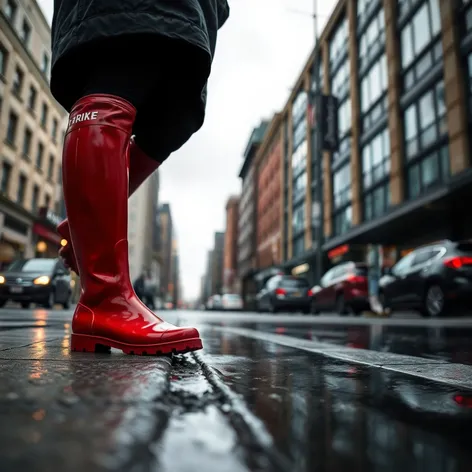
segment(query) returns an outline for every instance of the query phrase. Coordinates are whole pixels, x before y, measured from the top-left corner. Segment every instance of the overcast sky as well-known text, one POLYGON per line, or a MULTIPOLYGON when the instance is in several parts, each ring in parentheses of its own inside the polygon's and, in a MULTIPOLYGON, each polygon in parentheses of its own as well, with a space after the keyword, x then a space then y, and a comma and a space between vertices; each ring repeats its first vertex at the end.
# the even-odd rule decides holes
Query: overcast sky
MULTIPOLYGON (((200 290, 200 278, 204 271, 207 252, 212 247, 214 231, 224 231, 225 221, 225 202, 230 195, 239 193, 241 186, 238 176, 242 161, 242 154, 251 131, 264 118, 268 118, 284 106, 290 92, 290 88, 300 73, 313 46, 313 22, 310 16, 313 6, 313 0, 229 0, 232 15, 220 32, 210 82, 206 122, 200 131, 180 150, 168 159, 161 169, 161 202, 170 202, 179 241, 183 290, 185 299, 197 298, 200 290)), ((335 5, 335 0, 319 0, 320 28, 335 5)), ((48 19, 52 18, 53 0, 38 0, 48 19)))

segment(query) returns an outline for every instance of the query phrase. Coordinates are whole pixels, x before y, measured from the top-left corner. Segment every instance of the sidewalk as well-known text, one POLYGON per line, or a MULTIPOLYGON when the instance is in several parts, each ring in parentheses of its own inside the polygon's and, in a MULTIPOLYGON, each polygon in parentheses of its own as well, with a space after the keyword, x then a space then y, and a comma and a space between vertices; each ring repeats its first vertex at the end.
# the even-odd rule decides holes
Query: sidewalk
POLYGON ((204 371, 205 365, 197 363, 198 357, 188 356, 165 358, 127 356, 118 352, 109 355, 69 353, 69 313, 48 314, 45 310, 36 310, 29 315, 7 310, 0 314, 0 467, 3 472, 23 470, 45 472, 145 471, 149 470, 194 471, 197 463, 204 471, 246 471, 246 466, 237 452, 238 434, 223 411, 227 411, 227 396, 204 371))

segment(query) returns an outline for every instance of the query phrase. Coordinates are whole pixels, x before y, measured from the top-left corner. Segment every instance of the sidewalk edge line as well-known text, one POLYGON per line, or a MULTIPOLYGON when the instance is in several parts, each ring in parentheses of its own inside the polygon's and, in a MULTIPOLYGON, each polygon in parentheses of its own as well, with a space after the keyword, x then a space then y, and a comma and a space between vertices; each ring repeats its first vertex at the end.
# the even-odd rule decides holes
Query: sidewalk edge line
MULTIPOLYGON (((472 389, 472 381, 470 384, 459 380, 455 381, 446 378, 430 375, 426 373, 412 372, 396 367, 397 366, 414 365, 415 359, 423 359, 415 356, 401 355, 403 358, 410 358, 412 363, 391 364, 385 365, 360 360, 349 356, 348 354, 344 355, 335 354, 331 352, 334 346, 347 352, 359 352, 359 349, 335 345, 328 343, 313 342, 311 346, 306 345, 311 342, 285 335, 276 335, 269 333, 261 333, 243 328, 226 327, 222 327, 210 325, 204 325, 212 329, 224 332, 224 331, 243 336, 264 341, 268 341, 296 349, 307 351, 344 362, 348 362, 375 368, 382 369, 417 378, 421 378, 430 381, 443 384, 457 388, 472 389), (323 351, 322 346, 329 349, 323 351)), ((458 365, 462 369, 469 368, 471 372, 470 378, 472 378, 472 366, 468 366, 464 364, 431 362, 432 363, 421 363, 424 365, 447 366, 451 368, 458 365)), ((381 354, 394 358, 400 355, 393 353, 383 353, 381 354)), ((362 349, 362 351, 378 354, 376 351, 362 349)))

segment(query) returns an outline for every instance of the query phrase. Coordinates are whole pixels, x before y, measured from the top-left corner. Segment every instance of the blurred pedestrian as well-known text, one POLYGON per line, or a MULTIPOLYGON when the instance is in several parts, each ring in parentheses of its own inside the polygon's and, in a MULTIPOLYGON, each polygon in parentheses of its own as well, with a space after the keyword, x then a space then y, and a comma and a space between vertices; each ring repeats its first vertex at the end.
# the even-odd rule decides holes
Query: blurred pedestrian
POLYGON ((145 291, 145 278, 143 273, 142 272, 135 280, 133 286, 135 292, 139 299, 144 301, 145 291))
POLYGON ((218 29, 224 24, 229 14, 227 0, 130 0, 125 2, 106 0, 55 0, 52 30, 52 48, 51 89, 55 98, 70 114, 63 150, 63 189, 68 219, 59 225, 58 232, 70 243, 60 252, 66 263, 80 275, 82 293, 73 317, 71 349, 93 352, 97 344, 118 348, 128 352, 153 354, 194 350, 202 347, 198 331, 193 328, 178 328, 165 322, 145 306, 135 294, 129 276, 127 229, 127 199, 168 156, 183 145, 203 124, 205 109, 207 83, 215 50, 218 29))

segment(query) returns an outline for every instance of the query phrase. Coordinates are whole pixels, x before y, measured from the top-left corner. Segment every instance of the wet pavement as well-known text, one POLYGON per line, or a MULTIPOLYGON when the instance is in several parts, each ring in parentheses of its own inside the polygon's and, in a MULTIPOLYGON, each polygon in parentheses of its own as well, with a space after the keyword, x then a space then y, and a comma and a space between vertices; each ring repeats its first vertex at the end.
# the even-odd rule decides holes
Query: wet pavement
MULTIPOLYGON (((262 324, 245 315, 232 318, 216 313, 211 319, 203 313, 167 312, 170 322, 194 322, 200 327, 206 348, 201 354, 166 358, 127 356, 117 351, 110 355, 69 353, 70 312, 0 310, 0 470, 65 471, 193 471, 197 468, 208 471, 286 470, 295 471, 391 471, 466 472, 472 462, 469 434, 472 422, 472 388, 459 381, 470 366, 449 363, 450 354, 429 358, 417 347, 419 333, 403 328, 396 335, 406 345, 413 344, 422 357, 395 356, 391 354, 349 349, 346 344, 373 347, 360 335, 328 334, 340 330, 337 321, 320 326, 309 323, 287 323, 268 319, 262 324), (415 375, 411 370, 438 372, 452 367, 457 371, 456 379, 438 382, 415 375), (331 356, 330 352, 352 352, 347 356, 331 356), (351 362, 353 351, 365 354, 351 362), (325 337, 315 332, 329 331, 325 337)), ((453 346, 456 339, 471 339, 464 325, 456 336, 448 335, 446 346, 453 346)), ((432 353, 450 352, 443 344, 432 353)))

